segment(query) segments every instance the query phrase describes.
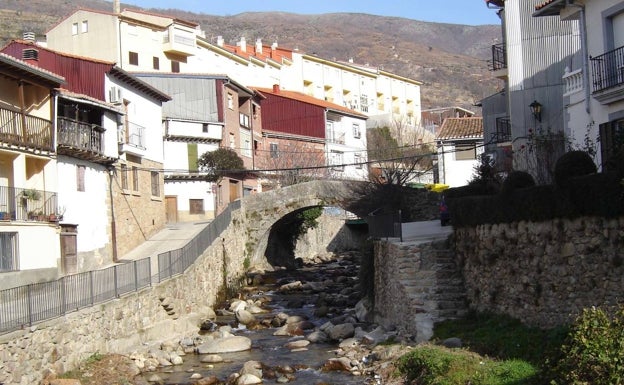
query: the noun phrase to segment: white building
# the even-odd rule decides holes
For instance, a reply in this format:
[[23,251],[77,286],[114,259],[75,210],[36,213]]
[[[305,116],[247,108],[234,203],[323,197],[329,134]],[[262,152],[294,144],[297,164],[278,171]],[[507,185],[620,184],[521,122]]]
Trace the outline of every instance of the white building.
[[595,160],[600,169],[608,169],[609,159],[624,147],[624,1],[618,0],[567,0],[549,0],[539,4],[535,9],[534,16],[541,18],[578,22],[580,26],[576,39],[581,48],[574,58],[565,62],[565,71],[561,74],[565,83],[563,94],[564,119],[567,136],[571,139],[573,147],[595,151]]
[[483,121],[481,117],[467,117],[463,118],[449,118],[445,119],[441,126],[436,138],[437,143],[439,183],[448,185],[451,187],[458,187],[466,185],[475,176],[475,168],[479,163],[479,158],[483,151]]

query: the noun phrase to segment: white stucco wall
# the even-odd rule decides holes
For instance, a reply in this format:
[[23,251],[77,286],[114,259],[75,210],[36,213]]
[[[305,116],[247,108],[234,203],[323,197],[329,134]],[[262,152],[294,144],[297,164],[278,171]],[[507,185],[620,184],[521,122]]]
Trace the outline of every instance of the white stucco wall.
[[2,226],[2,232],[18,232],[19,252],[19,270],[25,270],[51,268],[57,268],[60,260],[60,249],[59,230],[56,226],[43,222],[39,224],[25,223],[15,223],[14,225]]
[[484,151],[482,146],[477,147],[477,159],[471,160],[456,160],[455,151],[455,145],[447,143],[442,147],[438,145],[438,159],[439,177],[440,183],[449,185],[451,187],[458,187],[466,185],[472,179],[475,172],[474,168],[479,164],[478,157]]

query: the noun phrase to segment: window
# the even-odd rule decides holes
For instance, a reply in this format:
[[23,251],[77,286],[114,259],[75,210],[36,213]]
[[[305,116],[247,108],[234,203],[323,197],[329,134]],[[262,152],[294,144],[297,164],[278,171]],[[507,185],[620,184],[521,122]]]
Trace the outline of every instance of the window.
[[242,127],[249,128],[250,126],[250,119],[248,115],[241,113],[239,115],[239,122]]
[[473,160],[477,159],[476,154],[476,144],[474,143],[464,144],[455,144],[455,160]]
[[600,134],[601,152],[603,171],[609,171],[613,166],[611,160],[620,152],[624,151],[624,119],[620,119],[600,125]]
[[121,188],[124,190],[128,190],[128,172],[127,165],[123,164],[121,164],[120,168]]
[[180,71],[180,62],[176,61],[172,61],[171,64],[171,72],[174,73],[179,73]]
[[78,33],[78,23],[73,23],[72,26],[72,35],[77,35]]
[[279,156],[278,144],[276,143],[270,143],[270,154],[271,158],[278,158]]
[[132,168],[132,177],[133,191],[138,192],[139,190],[139,172],[138,167],[134,166]]
[[151,195],[155,197],[159,197],[160,195],[160,183],[159,172],[155,171],[151,171]]
[[361,111],[366,112],[368,112],[368,99],[367,95],[361,95],[360,98],[360,103]]
[[85,192],[85,166],[83,165],[78,165],[76,168],[76,173],[77,181],[76,183],[77,187],[77,191]]
[[159,70],[160,68],[159,62],[159,58],[157,57],[153,57],[153,69],[155,70]]
[[18,232],[0,232],[0,272],[14,271],[19,270],[18,249]]
[[333,170],[339,171],[343,171],[344,169],[343,154],[344,156],[343,152],[337,151],[332,150],[330,153],[330,166],[331,164]]
[[241,155],[242,155],[246,157],[251,157],[252,155],[251,141],[252,139],[250,130],[241,129],[239,133],[240,137],[241,147]]
[[355,166],[356,169],[361,169],[363,168],[363,164],[362,163],[364,158],[363,157],[361,153],[355,153],[354,156],[354,163],[356,163]]
[[203,123],[202,126],[202,132],[204,133],[208,133],[209,131],[209,124],[207,123]]
[[87,20],[83,20],[81,24],[81,33],[85,33],[88,32],[88,22]]
[[235,135],[233,133],[229,133],[229,145],[230,149],[234,150],[235,148]]
[[132,65],[139,65],[138,54],[137,52],[129,52],[129,64]]
[[233,94],[229,93],[227,95],[227,107],[230,109],[234,109],[234,101]]
[[189,214],[203,214],[205,213],[204,208],[204,200],[202,199],[189,199]]
[[357,139],[361,138],[361,134],[360,127],[358,123],[353,123],[353,137]]

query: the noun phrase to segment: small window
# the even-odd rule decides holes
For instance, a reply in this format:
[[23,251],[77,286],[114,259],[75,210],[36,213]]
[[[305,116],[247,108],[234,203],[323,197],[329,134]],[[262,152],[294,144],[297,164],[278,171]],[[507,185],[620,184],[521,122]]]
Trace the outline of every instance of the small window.
[[198,165],[198,148],[197,143],[187,143],[188,166],[188,168],[189,172],[196,172],[199,170]]
[[155,197],[159,197],[160,195],[160,183],[159,172],[155,171],[151,171],[151,195]]
[[229,93],[227,95],[227,105],[229,109],[234,109],[234,99],[233,94]]
[[139,172],[138,167],[134,166],[132,168],[132,178],[133,190],[134,192],[138,192],[139,190]]
[[204,200],[202,199],[189,199],[189,214],[203,214],[205,213],[204,208]]
[[176,61],[172,61],[171,64],[171,72],[174,73],[179,73],[180,71],[180,62]]
[[473,160],[477,159],[476,156],[476,145],[473,143],[469,144],[455,144],[455,160]]
[[129,52],[129,64],[132,65],[139,65],[138,54],[137,52]]
[[76,169],[77,183],[77,191],[85,192],[85,166],[83,165],[78,165]]
[[72,26],[72,35],[77,35],[78,33],[78,23],[73,23]]
[[128,190],[128,172],[127,165],[121,163],[120,170],[121,188],[124,190]]
[[270,143],[270,154],[271,158],[278,158],[279,156],[278,144],[276,143]]
[[337,151],[331,151],[330,154],[330,163],[332,167],[333,170],[339,171],[343,171],[344,169],[343,154],[344,156],[343,152]]
[[235,135],[232,133],[230,133],[229,136],[229,145],[230,149],[234,150],[235,148]]
[[155,70],[159,70],[160,68],[159,62],[159,58],[157,57],[153,57],[153,69]]
[[360,127],[358,123],[354,123],[353,126],[353,134],[354,138],[358,139],[361,138],[361,134]]
[[87,33],[88,31],[88,22],[87,20],[83,20],[81,24],[81,33]]
[[354,158],[355,168],[358,169],[362,169],[363,167],[363,157],[361,153],[356,153],[354,154]]
[[203,123],[202,126],[202,132],[204,133],[208,133],[209,131],[209,124],[207,123]]
[[18,257],[19,253],[18,244],[18,232],[0,232],[0,272],[16,271],[19,270],[19,261]]

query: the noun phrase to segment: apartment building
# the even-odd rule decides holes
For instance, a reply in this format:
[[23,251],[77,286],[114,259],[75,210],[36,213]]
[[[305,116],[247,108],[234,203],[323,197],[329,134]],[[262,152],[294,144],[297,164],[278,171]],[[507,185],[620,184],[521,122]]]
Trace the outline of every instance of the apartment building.
[[572,59],[564,63],[565,67],[562,77],[565,86],[562,92],[564,113],[563,118],[566,134],[574,147],[591,151],[600,170],[609,170],[612,166],[611,161],[624,147],[624,0],[587,0],[583,1],[571,0],[548,0],[537,4],[532,15],[539,19],[554,19],[562,22],[571,21],[578,23],[580,32],[575,36],[580,49]]
[[563,117],[565,113],[563,100],[564,82],[562,78],[566,67],[575,61],[580,51],[579,24],[573,20],[565,21],[550,17],[537,18],[532,16],[540,0],[486,0],[486,4],[501,17],[502,25],[502,42],[492,46],[491,70],[504,84],[503,91],[482,99],[486,152],[496,159],[498,165],[513,164],[514,169],[530,172],[539,183],[549,183],[552,179],[552,174],[556,160],[566,149],[566,137]]

